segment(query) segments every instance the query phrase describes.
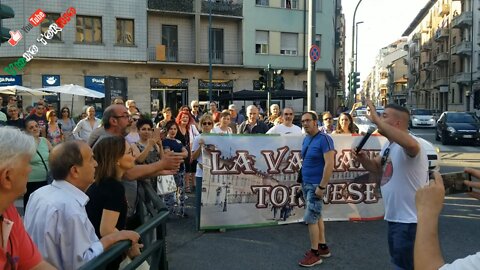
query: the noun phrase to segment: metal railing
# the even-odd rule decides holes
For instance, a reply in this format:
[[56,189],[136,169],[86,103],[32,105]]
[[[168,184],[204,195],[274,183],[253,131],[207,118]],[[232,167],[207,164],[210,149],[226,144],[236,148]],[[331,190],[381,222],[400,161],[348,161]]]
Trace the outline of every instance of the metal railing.
[[[139,212],[142,225],[134,231],[139,233],[144,244],[144,248],[140,255],[134,258],[131,263],[123,269],[128,270],[135,269],[146,260],[150,265],[150,269],[157,269],[168,270],[168,264],[166,254],[166,223],[169,213],[165,206],[148,182],[144,181],[138,181],[139,195],[139,203],[136,210]],[[130,241],[124,240],[114,245],[102,254],[83,265],[79,270],[104,269],[111,262],[126,252],[131,246]]]

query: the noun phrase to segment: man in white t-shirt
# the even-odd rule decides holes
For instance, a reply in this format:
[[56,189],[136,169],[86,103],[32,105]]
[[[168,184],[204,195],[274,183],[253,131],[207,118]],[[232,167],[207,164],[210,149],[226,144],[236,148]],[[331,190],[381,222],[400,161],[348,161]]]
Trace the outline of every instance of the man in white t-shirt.
[[388,222],[388,239],[391,261],[397,269],[413,269],[413,255],[417,221],[417,213],[415,205],[415,194],[417,190],[428,184],[428,160],[425,152],[416,138],[408,132],[409,113],[407,109],[396,104],[387,105],[382,115],[378,115],[371,101],[367,101],[368,110],[367,116],[378,128],[379,133],[386,137],[388,141],[381,151],[380,155],[370,159],[365,150],[356,154],[352,151],[353,157],[362,164],[364,168],[372,173],[382,174],[381,184],[381,190],[385,211],[384,219]]
[[288,107],[284,108],[281,116],[283,119],[283,123],[281,124],[276,125],[269,129],[266,134],[302,134],[302,132],[301,128],[293,124],[294,112],[292,108]]

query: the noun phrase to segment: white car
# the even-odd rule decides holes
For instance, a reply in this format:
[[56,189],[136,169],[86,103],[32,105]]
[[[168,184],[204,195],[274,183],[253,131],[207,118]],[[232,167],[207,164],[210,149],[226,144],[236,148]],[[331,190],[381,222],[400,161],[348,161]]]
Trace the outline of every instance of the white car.
[[[425,151],[426,152],[429,164],[429,171],[439,171],[440,167],[439,168],[440,157],[438,154],[437,149],[431,143],[424,139],[418,136],[416,136],[419,140],[421,145]],[[360,116],[355,118],[354,121],[359,130],[359,133],[366,133],[369,127],[376,127],[369,119],[364,116]],[[415,135],[413,132],[409,132],[414,135]]]
[[409,126],[412,128],[419,127],[426,127],[435,128],[436,126],[436,121],[432,111],[427,109],[413,109],[411,110]]

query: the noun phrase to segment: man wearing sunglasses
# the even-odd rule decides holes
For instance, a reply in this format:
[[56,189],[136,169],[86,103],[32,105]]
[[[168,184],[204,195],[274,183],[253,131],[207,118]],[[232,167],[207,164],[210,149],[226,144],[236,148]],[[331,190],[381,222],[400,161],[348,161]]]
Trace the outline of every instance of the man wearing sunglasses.
[[413,269],[413,256],[415,237],[417,226],[417,211],[415,205],[415,195],[416,191],[428,184],[428,159],[417,138],[408,132],[408,123],[411,115],[407,109],[396,104],[387,105],[382,115],[378,115],[371,101],[367,101],[368,110],[367,118],[377,125],[378,132],[388,139],[388,143],[384,145],[379,155],[372,159],[362,150],[356,155],[356,149],[352,150],[353,159],[359,161],[365,169],[372,173],[382,175],[380,186],[385,210],[384,218],[388,223],[388,240],[390,256],[395,269]]
[[35,153],[36,145],[33,137],[26,134],[15,128],[9,127],[2,127],[0,130],[0,234],[2,241],[0,243],[0,269],[56,269],[43,260],[39,250],[25,230],[23,223],[14,205],[14,201],[25,193],[28,176],[31,171],[30,160]]
[[268,130],[266,134],[302,134],[302,132],[301,128],[293,124],[294,112],[292,108],[288,107],[284,108],[281,116],[283,120],[283,123],[278,125],[274,126]]

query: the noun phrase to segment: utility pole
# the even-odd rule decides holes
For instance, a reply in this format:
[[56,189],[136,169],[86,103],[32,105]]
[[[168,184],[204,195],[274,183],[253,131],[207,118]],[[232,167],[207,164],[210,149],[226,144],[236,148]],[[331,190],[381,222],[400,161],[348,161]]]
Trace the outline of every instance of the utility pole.
[[[316,76],[315,63],[308,56],[308,68],[307,75],[308,73],[307,84],[307,111],[316,111]],[[316,0],[310,0],[309,2],[308,27],[309,25],[308,39],[310,43],[308,47],[315,44],[316,26]]]
[[[355,8],[353,16],[352,27],[352,38],[351,57],[351,73],[352,75],[354,71],[355,73],[355,65],[356,65],[354,56],[355,52],[355,26],[356,24],[355,19],[357,10],[362,0],[359,0]],[[349,105],[352,106],[355,102],[355,98],[356,92],[354,88],[351,88],[349,92]]]
[[[208,108],[210,108],[210,105],[212,101],[212,55],[213,57],[212,48],[212,1],[209,1],[209,12],[208,31],[208,47],[209,67],[209,90],[208,88],[209,94],[209,103]],[[219,104],[216,105],[219,106]]]

